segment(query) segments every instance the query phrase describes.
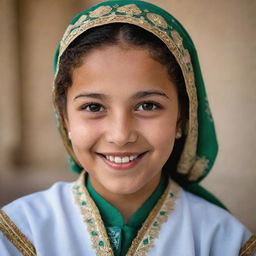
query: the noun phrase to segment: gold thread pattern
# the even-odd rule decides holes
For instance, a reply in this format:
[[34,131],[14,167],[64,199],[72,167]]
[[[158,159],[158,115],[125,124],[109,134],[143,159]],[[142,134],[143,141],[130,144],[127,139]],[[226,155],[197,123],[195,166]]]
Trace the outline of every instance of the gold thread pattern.
[[208,168],[209,162],[209,160],[204,157],[197,157],[195,162],[189,174],[189,180],[191,181],[198,180],[196,179],[202,175],[204,170]]
[[147,13],[146,17],[147,15],[147,17],[155,26],[160,27],[167,29],[168,27],[168,25],[164,18],[157,14],[151,13]]
[[[81,25],[71,30],[64,40],[62,42],[60,49],[59,58],[68,46],[73,40],[84,32],[91,28],[111,23],[121,22],[137,25],[152,33],[165,43],[166,45],[175,57],[181,68],[183,75],[189,100],[189,118],[187,127],[186,138],[183,150],[181,154],[177,169],[177,172],[189,176],[192,169],[193,171],[193,181],[200,177],[201,170],[195,171],[194,163],[195,165],[197,159],[196,152],[198,136],[198,125],[197,114],[198,104],[195,81],[194,73],[190,55],[188,50],[184,48],[182,38],[178,32],[174,30],[169,31],[169,30],[164,31],[160,28],[167,28],[168,24],[166,22],[160,15],[152,13],[145,12],[134,4],[120,7],[117,4],[114,10],[111,6],[102,6],[91,12],[89,16],[98,17],[97,19],[92,20],[88,17]],[[74,156],[72,147],[65,142],[68,152],[72,152],[71,155]],[[67,138],[65,129],[62,129],[62,135],[65,141]],[[121,7],[124,14],[120,15],[116,13]],[[61,126],[65,126],[64,122],[60,119]],[[138,17],[138,8],[142,12]],[[57,69],[58,71],[58,65],[59,61],[58,59]],[[137,16],[133,16],[135,12]],[[72,26],[75,27],[76,23]],[[153,26],[150,22],[154,24]]]
[[28,239],[18,228],[14,223],[7,215],[3,210],[0,210],[0,229],[9,241],[25,256],[36,256],[36,251],[33,245]]
[[[180,187],[174,182],[170,180],[169,184],[166,189],[164,193],[161,197],[144,223],[142,227],[133,241],[131,246],[126,256],[143,256],[147,253],[150,248],[154,246],[154,241],[159,236],[159,232],[162,225],[166,221],[173,210],[175,206],[175,201],[178,197]],[[103,255],[110,256],[114,255],[107,234],[104,224],[102,220],[99,212],[94,202],[91,198],[85,186],[85,176],[86,174],[84,170],[73,187],[73,192],[75,200],[79,207],[85,224],[90,235],[93,246],[96,250],[96,255],[99,256]]]
[[93,11],[92,10],[89,15],[91,18],[95,18],[102,17],[100,16],[106,15],[111,12],[112,8],[109,6],[101,6],[99,7]]
[[252,256],[255,252],[256,254],[256,235],[254,235],[256,234],[252,235],[242,247],[240,250],[239,255],[240,256]]
[[142,13],[142,11],[134,4],[128,4],[130,5],[125,5],[121,7],[117,8],[117,12],[124,13],[128,15],[134,16],[132,15],[138,15]]
[[164,193],[161,197],[144,223],[142,227],[133,241],[131,246],[126,256],[143,256],[147,254],[150,248],[154,247],[154,241],[158,238],[159,234],[162,224],[166,222],[171,213],[174,209],[175,205],[175,201],[178,197],[179,191],[179,186],[174,182],[171,179]]
[[70,33],[73,28],[78,27],[86,20],[88,16],[87,15],[83,15],[74,23],[76,24],[70,24],[66,30],[62,38],[61,43],[66,40],[67,37]]
[[73,193],[76,202],[79,206],[81,214],[82,214],[83,220],[87,227],[87,231],[89,232],[93,246],[96,250],[96,255],[114,256],[113,250],[112,250],[104,224],[102,220],[98,209],[94,202],[91,198],[85,186],[85,172],[82,172],[79,178],[73,187]]
[[171,31],[171,34],[173,39],[175,43],[178,47],[179,48],[182,50],[183,50],[182,48],[183,40],[182,38],[177,31]]

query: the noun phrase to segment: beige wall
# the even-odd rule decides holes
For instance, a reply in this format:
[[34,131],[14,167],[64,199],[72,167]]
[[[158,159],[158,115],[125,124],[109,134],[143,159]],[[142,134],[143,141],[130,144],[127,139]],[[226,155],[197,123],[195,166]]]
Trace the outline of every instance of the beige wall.
[[[1,194],[0,203],[5,203],[17,196],[46,187],[55,180],[62,179],[70,180],[74,178],[67,170],[64,149],[55,128],[51,102],[52,72],[52,57],[58,41],[61,37],[67,24],[74,14],[86,6],[100,1],[62,0],[48,0],[40,1],[22,0],[0,0],[0,72],[1,77],[0,92],[0,189],[6,193]],[[203,183],[206,187],[221,199],[236,216],[256,233],[256,203],[255,196],[256,174],[256,137],[255,133],[256,123],[256,91],[255,87],[256,75],[256,60],[255,56],[256,46],[256,0],[225,0],[206,1],[202,0],[162,0],[156,1],[150,1],[165,8],[184,24],[192,37],[197,48],[213,114],[216,124],[220,147],[219,156],[210,175]]]

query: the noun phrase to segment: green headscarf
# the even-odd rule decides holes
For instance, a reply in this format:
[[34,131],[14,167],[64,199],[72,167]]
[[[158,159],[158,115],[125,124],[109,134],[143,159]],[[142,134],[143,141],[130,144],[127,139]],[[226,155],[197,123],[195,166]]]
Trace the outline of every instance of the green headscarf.
[[[54,62],[54,69],[55,77],[57,76],[60,57],[74,39],[89,29],[106,24],[117,23],[127,23],[136,25],[150,32],[159,38],[169,49],[176,59],[182,71],[184,77],[187,93],[189,100],[189,119],[187,123],[184,146],[181,152],[176,172],[177,181],[186,189],[219,205],[222,204],[201,187],[198,186],[198,182],[202,180],[209,172],[213,165],[216,157],[218,148],[213,120],[210,110],[196,50],[192,41],[189,35],[180,23],[170,14],[159,7],[147,2],[135,0],[117,0],[102,2],[82,12],[73,18],[56,50]],[[71,143],[68,137],[63,118],[60,115],[57,108],[56,109],[59,127],[65,146],[70,156],[69,165],[72,170],[79,173],[83,169],[73,151]],[[55,91],[53,91],[53,99],[55,103],[56,98]]]

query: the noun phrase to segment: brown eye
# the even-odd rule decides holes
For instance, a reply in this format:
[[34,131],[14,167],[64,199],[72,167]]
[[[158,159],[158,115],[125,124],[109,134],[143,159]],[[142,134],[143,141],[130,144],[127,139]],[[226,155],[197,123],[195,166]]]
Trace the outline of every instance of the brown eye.
[[152,111],[156,109],[160,108],[158,105],[152,102],[145,102],[141,104],[140,104],[138,108],[136,109],[139,111]]
[[92,103],[90,104],[88,104],[82,107],[82,109],[90,112],[102,112],[104,111],[104,107],[100,104]]

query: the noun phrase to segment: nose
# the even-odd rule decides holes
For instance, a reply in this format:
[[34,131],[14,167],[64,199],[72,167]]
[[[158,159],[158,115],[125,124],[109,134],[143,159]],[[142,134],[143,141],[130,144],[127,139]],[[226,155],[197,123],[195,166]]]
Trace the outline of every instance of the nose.
[[109,118],[108,127],[106,135],[106,139],[108,143],[116,144],[116,145],[120,147],[125,145],[129,143],[135,143],[138,137],[138,134],[135,128],[135,121],[131,114],[122,112],[121,112],[113,114],[113,115]]

